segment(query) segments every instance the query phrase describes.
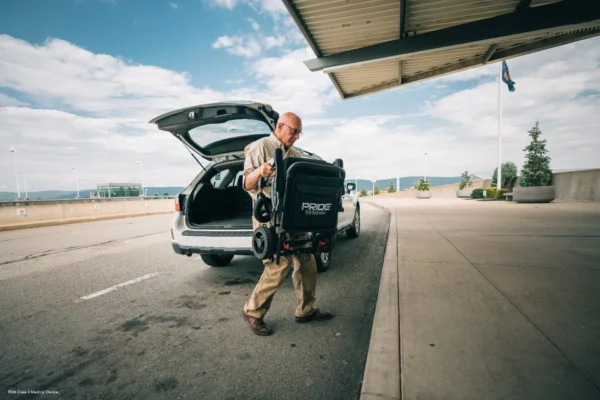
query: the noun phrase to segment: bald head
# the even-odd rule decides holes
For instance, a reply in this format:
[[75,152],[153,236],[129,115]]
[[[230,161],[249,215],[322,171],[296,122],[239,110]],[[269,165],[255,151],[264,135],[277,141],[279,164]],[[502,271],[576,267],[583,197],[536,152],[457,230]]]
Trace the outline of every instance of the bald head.
[[290,112],[282,113],[279,118],[276,129],[274,135],[283,143],[286,148],[292,147],[296,140],[298,140],[302,132],[302,122],[300,117],[295,114]]
[[290,112],[285,112],[280,116],[279,121],[284,123],[291,124],[296,124],[301,126],[301,120],[299,116],[294,113]]

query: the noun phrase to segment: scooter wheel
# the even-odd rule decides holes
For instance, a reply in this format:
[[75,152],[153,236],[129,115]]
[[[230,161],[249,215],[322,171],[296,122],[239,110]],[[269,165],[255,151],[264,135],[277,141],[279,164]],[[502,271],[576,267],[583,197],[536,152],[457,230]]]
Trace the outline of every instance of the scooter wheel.
[[258,222],[262,223],[266,223],[270,221],[272,214],[272,205],[270,200],[264,194],[260,193],[258,196],[253,212],[254,217]]
[[263,260],[267,259],[272,258],[275,250],[275,240],[274,235],[271,229],[264,226],[260,226],[254,231],[252,239],[252,249],[255,256],[259,259]]

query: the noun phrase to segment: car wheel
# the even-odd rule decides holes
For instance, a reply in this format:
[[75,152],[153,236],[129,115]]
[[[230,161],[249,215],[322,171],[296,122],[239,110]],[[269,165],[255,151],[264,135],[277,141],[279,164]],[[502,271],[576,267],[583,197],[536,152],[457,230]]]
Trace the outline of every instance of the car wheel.
[[350,238],[358,238],[358,237],[360,233],[360,209],[356,208],[354,219],[352,225],[346,232],[347,237]]
[[331,261],[331,251],[326,252],[318,251],[317,251],[314,256],[315,256],[316,266],[317,264],[317,270],[319,273],[324,272],[329,268]]
[[203,262],[210,266],[215,267],[220,267],[228,265],[230,263],[234,256],[232,255],[209,254],[201,254],[201,259],[202,257]]

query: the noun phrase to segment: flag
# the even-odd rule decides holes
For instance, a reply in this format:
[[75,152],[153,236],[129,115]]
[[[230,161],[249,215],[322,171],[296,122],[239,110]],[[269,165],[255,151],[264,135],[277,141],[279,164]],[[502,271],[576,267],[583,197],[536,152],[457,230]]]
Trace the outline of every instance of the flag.
[[510,92],[514,92],[515,91],[515,87],[514,86],[516,82],[512,81],[508,67],[506,61],[502,61],[502,80],[508,87]]

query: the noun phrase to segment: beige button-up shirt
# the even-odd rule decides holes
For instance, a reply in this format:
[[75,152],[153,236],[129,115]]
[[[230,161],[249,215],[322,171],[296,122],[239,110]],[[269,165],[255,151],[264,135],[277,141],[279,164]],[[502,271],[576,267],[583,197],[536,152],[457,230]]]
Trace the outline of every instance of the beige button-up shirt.
[[[300,152],[293,147],[292,147],[286,151],[284,146],[274,134],[272,134],[268,137],[260,139],[246,146],[244,151],[245,157],[243,183],[245,188],[245,184],[247,175],[255,170],[272,158],[274,158],[276,148],[282,149],[284,159],[288,157],[300,157]],[[258,192],[258,186],[247,191],[255,201],[256,200]],[[263,187],[263,192],[267,197],[271,198],[271,186]]]

